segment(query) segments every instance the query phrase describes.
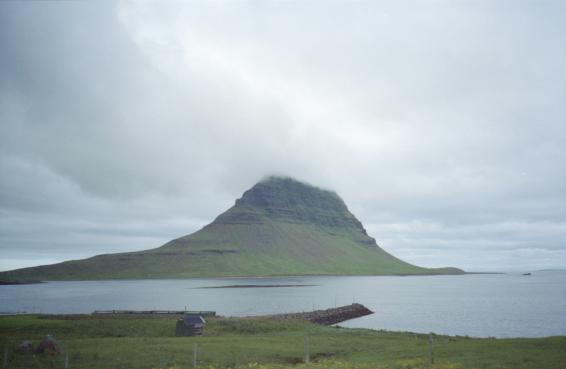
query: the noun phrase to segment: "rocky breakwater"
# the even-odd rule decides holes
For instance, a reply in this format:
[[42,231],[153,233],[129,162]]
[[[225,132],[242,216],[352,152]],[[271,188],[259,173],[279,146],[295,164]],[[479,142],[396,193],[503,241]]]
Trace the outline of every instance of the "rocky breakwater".
[[322,310],[317,310],[309,312],[282,314],[271,315],[270,317],[277,319],[302,319],[307,320],[313,323],[324,325],[333,325],[348,320],[372,314],[375,313],[361,304],[355,303],[350,305],[333,308]]

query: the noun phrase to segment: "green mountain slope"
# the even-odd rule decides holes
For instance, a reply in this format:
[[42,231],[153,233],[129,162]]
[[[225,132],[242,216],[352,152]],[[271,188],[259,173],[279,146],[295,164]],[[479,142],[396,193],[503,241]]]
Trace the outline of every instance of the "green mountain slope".
[[140,278],[151,278],[216,276],[312,275],[316,274],[345,275],[432,274],[454,274],[463,272],[455,268],[428,269],[409,264],[387,253],[377,245],[374,239],[368,236],[361,223],[351,214],[342,200],[337,194],[308,185],[289,178],[272,177],[255,185],[236,201],[235,205],[219,216],[210,224],[195,233],[173,240],[158,248],[144,251],[101,255],[85,259],[0,273],[0,279],[38,280]]

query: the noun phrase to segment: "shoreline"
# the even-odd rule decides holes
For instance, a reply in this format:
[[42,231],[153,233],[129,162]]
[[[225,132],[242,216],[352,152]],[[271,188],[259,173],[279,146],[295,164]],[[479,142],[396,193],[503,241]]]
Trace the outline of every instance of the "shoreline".
[[46,281],[24,280],[17,280],[13,281],[7,280],[0,280],[0,286],[3,285],[25,285],[36,284],[47,283]]
[[290,278],[313,277],[400,277],[428,277],[451,276],[482,275],[480,274],[491,275],[497,275],[514,274],[506,272],[466,272],[460,273],[447,274],[443,273],[439,274],[284,274],[262,275],[248,275],[240,276],[236,275],[220,276],[193,276],[177,277],[173,276],[165,277],[139,278],[118,278],[96,279],[47,279],[39,281],[35,281],[29,284],[56,282],[98,282],[121,281],[157,281],[172,280],[176,281],[189,280],[230,280],[245,279]]
[[[113,320],[118,321],[136,319],[148,320],[172,320],[183,315],[181,314],[177,315],[171,314],[166,315],[154,314],[134,314],[128,317],[126,314],[114,314],[74,313],[65,314],[57,313],[5,312],[0,312],[0,319],[13,318],[32,318],[52,320]],[[350,330],[356,332],[367,332],[393,334],[426,335],[432,334],[436,336],[478,340],[522,340],[520,339],[531,340],[557,338],[566,338],[566,333],[541,336],[478,336],[462,334],[453,334],[438,332],[432,332],[405,330],[387,329],[356,327],[349,327],[341,325],[338,323],[325,328],[332,328]],[[216,315],[210,319],[245,321],[261,320],[270,319],[279,315],[300,315],[305,313],[296,313],[265,315],[235,316],[230,316]],[[284,319],[274,319],[277,320],[286,320]]]

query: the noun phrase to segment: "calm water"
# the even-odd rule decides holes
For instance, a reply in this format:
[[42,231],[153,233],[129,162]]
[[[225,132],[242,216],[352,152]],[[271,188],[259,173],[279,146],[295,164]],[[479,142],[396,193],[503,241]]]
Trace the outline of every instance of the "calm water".
[[[87,313],[97,310],[126,309],[148,309],[181,310],[186,307],[193,310],[214,310],[221,315],[242,316],[320,309],[360,302],[373,310],[375,314],[346,322],[341,326],[420,332],[431,332],[455,335],[510,337],[535,337],[566,334],[566,272],[539,272],[531,276],[513,275],[483,275],[404,277],[303,277],[157,280],[54,282],[34,285],[12,286],[0,286],[0,312]],[[236,284],[307,284],[316,286],[277,288],[198,289],[202,287]]]

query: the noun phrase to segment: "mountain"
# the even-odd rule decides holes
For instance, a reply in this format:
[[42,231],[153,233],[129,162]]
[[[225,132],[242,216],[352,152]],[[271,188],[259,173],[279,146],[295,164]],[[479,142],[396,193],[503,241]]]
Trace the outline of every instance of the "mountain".
[[321,189],[286,177],[271,177],[258,183],[242,195],[230,209],[221,214],[211,223],[195,233],[175,239],[157,248],[145,251],[99,255],[91,258],[16,270],[0,273],[0,280],[53,280],[186,277],[293,275],[363,275],[455,274],[464,272],[456,268],[427,269],[413,265],[396,258],[379,247],[374,238],[369,236],[361,223],[348,209],[345,203],[336,193]]

